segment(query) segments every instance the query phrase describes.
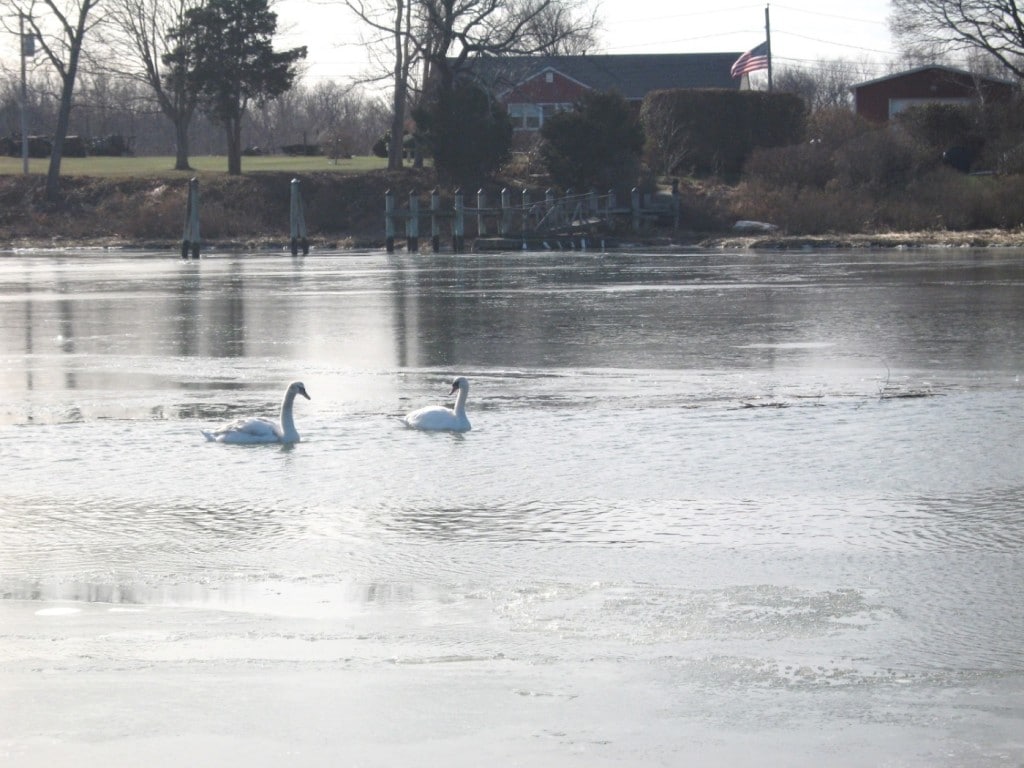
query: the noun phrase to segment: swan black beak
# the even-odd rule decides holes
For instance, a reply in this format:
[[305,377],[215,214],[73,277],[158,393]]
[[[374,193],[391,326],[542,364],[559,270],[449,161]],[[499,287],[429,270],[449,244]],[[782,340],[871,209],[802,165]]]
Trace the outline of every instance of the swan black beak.
[[453,383],[449,393],[449,395],[453,394],[457,392],[459,388],[458,383]]

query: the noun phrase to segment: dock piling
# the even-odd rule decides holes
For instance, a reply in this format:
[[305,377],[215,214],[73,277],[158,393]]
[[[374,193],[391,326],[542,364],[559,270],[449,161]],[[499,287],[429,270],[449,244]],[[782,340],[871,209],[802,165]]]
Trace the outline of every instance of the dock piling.
[[193,177],[189,182],[186,209],[184,229],[181,250],[181,258],[188,259],[190,252],[192,258],[196,259],[200,257],[199,195],[199,186],[198,179]]
[[304,217],[304,210],[299,179],[292,179],[290,189],[290,246],[292,257],[297,256],[300,246],[304,256],[309,254],[309,244]]

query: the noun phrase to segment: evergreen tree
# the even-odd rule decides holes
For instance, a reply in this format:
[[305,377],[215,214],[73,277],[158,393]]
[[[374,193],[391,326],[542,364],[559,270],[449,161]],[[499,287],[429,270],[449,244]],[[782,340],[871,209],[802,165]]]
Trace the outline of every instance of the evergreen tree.
[[169,34],[177,45],[163,60],[172,69],[172,77],[186,77],[199,97],[202,108],[210,118],[225,128],[228,152],[228,173],[241,174],[241,122],[250,104],[262,105],[290,89],[297,75],[297,62],[305,58],[307,52],[304,46],[281,52],[273,51],[273,38],[277,28],[277,15],[269,10],[268,0],[209,0],[205,5],[186,11],[184,23]]

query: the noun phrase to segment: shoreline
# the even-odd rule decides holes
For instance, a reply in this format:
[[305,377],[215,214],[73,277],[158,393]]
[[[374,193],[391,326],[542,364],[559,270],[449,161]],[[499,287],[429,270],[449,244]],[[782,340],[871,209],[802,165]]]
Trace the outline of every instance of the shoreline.
[[[760,235],[720,233],[690,233],[686,236],[667,235],[631,238],[615,238],[616,246],[603,249],[610,251],[646,248],[691,250],[756,251],[837,250],[861,251],[903,249],[1024,248],[1024,231],[981,230],[965,232],[914,232],[807,236],[803,235],[766,234]],[[179,255],[182,240],[134,240],[115,238],[75,238],[59,236],[47,239],[28,237],[0,242],[0,256],[29,251],[81,250],[86,251],[167,251],[169,255]],[[289,239],[284,237],[255,236],[251,238],[210,239],[202,241],[203,251],[230,252],[289,252]],[[310,238],[311,251],[385,250],[385,238],[347,236],[336,238]],[[496,252],[509,249],[479,247],[472,241],[467,244],[466,253]],[[423,242],[418,254],[433,255],[428,242]],[[404,240],[395,243],[395,253],[407,253]],[[450,247],[442,247],[441,253],[452,254]]]

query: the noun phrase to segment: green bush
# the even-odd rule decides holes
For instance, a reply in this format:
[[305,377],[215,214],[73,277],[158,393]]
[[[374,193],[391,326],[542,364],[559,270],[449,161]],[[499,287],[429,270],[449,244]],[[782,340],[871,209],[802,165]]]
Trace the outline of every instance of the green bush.
[[754,148],[779,146],[801,142],[804,138],[806,113],[802,100],[792,94],[745,91],[676,89],[651,92],[644,100],[641,110],[641,120],[648,138],[647,155],[649,164],[667,174],[715,175],[735,179]]
[[417,124],[417,135],[428,156],[433,157],[435,169],[443,182],[468,186],[478,185],[490,177],[510,156],[513,128],[507,112],[493,96],[470,82],[460,82],[450,89],[441,88],[431,94],[412,112]]
[[558,113],[545,120],[541,130],[540,157],[555,185],[580,191],[591,189],[628,189],[636,183],[644,141],[643,131],[633,111],[623,97],[616,93],[587,92],[580,100],[572,111]]

